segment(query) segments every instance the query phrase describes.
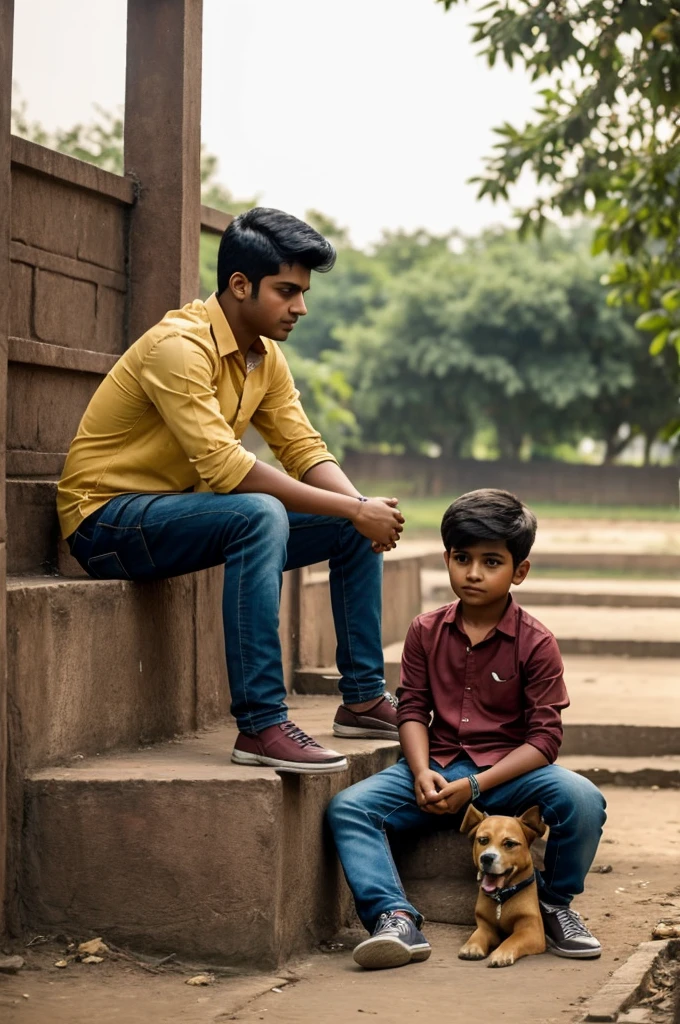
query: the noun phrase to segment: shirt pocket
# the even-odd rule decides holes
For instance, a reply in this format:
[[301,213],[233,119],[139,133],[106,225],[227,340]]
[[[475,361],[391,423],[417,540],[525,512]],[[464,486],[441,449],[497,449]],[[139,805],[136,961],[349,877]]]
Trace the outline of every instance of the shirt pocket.
[[482,673],[477,685],[478,699],[482,707],[492,718],[497,717],[505,720],[520,716],[524,709],[522,676],[513,666],[491,665]]

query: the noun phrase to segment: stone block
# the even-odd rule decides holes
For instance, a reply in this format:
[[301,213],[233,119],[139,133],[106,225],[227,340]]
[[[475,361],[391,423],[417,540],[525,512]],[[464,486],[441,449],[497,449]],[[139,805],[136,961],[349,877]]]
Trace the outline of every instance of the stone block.
[[450,827],[428,835],[418,836],[407,834],[400,835],[391,840],[396,863],[409,898],[427,920],[458,925],[475,925],[474,910],[478,889],[469,839],[458,831],[460,821],[459,817],[453,819]]
[[397,745],[365,742],[350,751],[348,772],[329,776],[279,776],[270,769],[246,769],[228,763],[236,729],[225,726],[206,734],[131,755],[118,755],[81,762],[76,767],[38,772],[27,783],[23,837],[21,893],[26,926],[33,930],[91,934],[150,953],[176,952],[182,958],[263,968],[277,966],[334,934],[354,918],[351,899],[323,823],[324,809],[337,790],[395,762]]
[[7,546],[8,572],[14,574],[44,572],[47,565],[54,566],[57,555],[58,526],[55,507],[56,483],[42,480],[19,480],[9,478],[6,484]]
[[48,368],[26,364],[10,363],[8,373],[8,402],[7,449],[54,453],[66,452],[76,432],[86,406],[101,381],[101,377],[94,374]]
[[88,346],[98,351],[122,354],[125,349],[125,294],[117,290],[100,285],[97,291],[96,320],[96,336]]
[[80,189],[66,182],[36,174],[28,168],[14,168],[12,176],[12,239],[57,254],[68,256],[124,273],[125,269],[125,239],[126,209],[111,197]]
[[68,347],[94,349],[96,324],[96,297],[97,289],[94,283],[43,270],[36,270],[35,275],[34,319],[36,338]]
[[32,337],[33,268],[23,263],[10,262],[10,291],[9,332],[10,336],[26,338]]
[[[67,760],[77,754],[99,753],[121,745],[132,746],[192,730],[196,724],[196,623],[194,615],[193,576],[140,587],[120,581],[66,580],[57,577],[16,577],[9,580],[7,595],[7,642],[9,686],[17,727],[20,731],[22,764],[28,768]],[[203,637],[204,657],[209,657]],[[212,658],[219,665],[217,650]]]

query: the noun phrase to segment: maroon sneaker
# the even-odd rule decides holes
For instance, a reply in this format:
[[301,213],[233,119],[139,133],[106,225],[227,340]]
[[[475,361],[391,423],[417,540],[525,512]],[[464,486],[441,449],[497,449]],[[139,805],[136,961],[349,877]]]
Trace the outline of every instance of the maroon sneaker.
[[347,759],[335,751],[324,748],[290,721],[286,721],[267,728],[253,737],[239,732],[231,757],[232,762],[241,765],[274,767],[280,771],[303,774],[310,773],[327,773],[343,771],[347,768]]
[[391,695],[386,693],[374,706],[364,711],[358,712],[350,710],[347,706],[342,705],[338,708],[333,725],[333,734],[338,737],[353,738],[398,739],[398,732],[396,712],[397,702]]

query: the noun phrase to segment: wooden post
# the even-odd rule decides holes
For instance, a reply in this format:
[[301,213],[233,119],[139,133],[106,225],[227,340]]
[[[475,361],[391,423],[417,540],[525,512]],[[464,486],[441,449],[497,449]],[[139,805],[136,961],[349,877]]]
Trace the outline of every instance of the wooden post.
[[125,130],[125,173],[135,181],[139,196],[131,214],[129,257],[130,261],[128,327],[129,345],[168,311],[198,297],[199,279],[200,199],[200,139],[202,36],[202,0],[128,0]]
[[7,360],[9,324],[10,238],[11,155],[11,112],[14,0],[0,0],[0,935],[5,933],[7,926],[7,871],[9,838],[8,833],[8,808],[7,804],[8,754],[6,626],[6,528],[5,473],[7,375]]

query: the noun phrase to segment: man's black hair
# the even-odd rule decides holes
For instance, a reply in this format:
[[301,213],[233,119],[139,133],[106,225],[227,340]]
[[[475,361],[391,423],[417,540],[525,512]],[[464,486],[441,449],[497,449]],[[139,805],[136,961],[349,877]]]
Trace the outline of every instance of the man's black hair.
[[505,542],[515,567],[528,556],[534,542],[537,525],[536,516],[515,495],[500,489],[483,488],[463,494],[448,507],[442,519],[441,532],[446,550],[463,549],[484,541],[500,540]]
[[235,217],[222,236],[218,256],[217,276],[218,294],[222,293],[228,286],[232,273],[242,272],[253,285],[253,297],[257,297],[260,283],[263,277],[277,275],[283,265],[300,264],[310,270],[326,272],[333,268],[337,254],[331,243],[309,225],[295,217],[275,209],[256,207]]

